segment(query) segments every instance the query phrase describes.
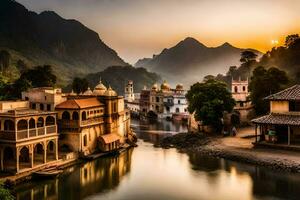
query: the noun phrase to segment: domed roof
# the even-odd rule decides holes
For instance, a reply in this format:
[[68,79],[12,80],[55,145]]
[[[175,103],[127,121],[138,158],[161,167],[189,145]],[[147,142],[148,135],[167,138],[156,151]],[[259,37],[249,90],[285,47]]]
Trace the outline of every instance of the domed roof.
[[105,91],[104,96],[117,96],[117,94],[109,85],[109,88]]
[[170,90],[170,86],[165,80],[161,85],[161,90]]
[[153,85],[151,89],[153,90],[157,90],[158,89],[158,85],[156,83],[154,84]]
[[91,89],[90,88],[89,86],[88,89],[82,94],[85,95],[92,95],[93,93]]
[[104,94],[107,89],[105,85],[103,83],[102,85],[101,77],[99,82],[98,85],[95,86],[93,93],[95,95],[104,95]]
[[183,85],[181,84],[177,84],[176,86],[176,90],[183,90]]

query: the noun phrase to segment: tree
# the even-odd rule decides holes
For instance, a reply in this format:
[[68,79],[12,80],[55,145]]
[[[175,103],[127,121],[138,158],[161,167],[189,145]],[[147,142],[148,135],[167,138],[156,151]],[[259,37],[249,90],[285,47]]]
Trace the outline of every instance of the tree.
[[17,62],[16,66],[19,70],[22,74],[23,73],[27,70],[28,70],[28,66],[26,64],[23,60],[19,59]]
[[83,78],[75,77],[73,80],[72,84],[72,88],[75,93],[79,94],[85,92],[88,88],[89,83],[88,82],[86,78]]
[[244,51],[241,53],[241,55],[240,62],[244,63],[248,63],[256,60],[257,56],[258,55],[253,52],[248,50]]
[[211,79],[205,82],[199,83],[199,82],[191,86],[190,90],[187,93],[186,97],[189,103],[188,109],[190,113],[195,113],[195,120],[200,121],[205,125],[212,125],[218,131],[220,131],[222,126],[222,122],[221,120],[225,111],[230,112],[232,111],[235,104],[235,102],[225,83]]
[[49,65],[45,65],[43,66],[37,66],[22,73],[20,77],[24,82],[25,80],[25,79],[29,82],[30,82],[32,87],[54,87],[56,83],[56,77],[53,73],[52,71],[52,67]]
[[9,189],[5,188],[4,187],[2,182],[0,185],[0,199],[3,200],[13,200],[15,199],[13,195],[10,193]]
[[0,53],[0,66],[1,72],[5,72],[5,70],[9,67],[10,63],[10,57],[11,57],[8,51],[4,50],[1,50]]
[[285,46],[288,48],[292,46],[296,41],[300,39],[299,35],[297,34],[291,34],[293,35],[288,35],[285,40]]
[[203,79],[204,82],[209,81],[207,80],[215,79],[215,76],[211,75],[206,75]]
[[268,101],[264,100],[265,97],[277,92],[281,90],[287,85],[289,81],[286,72],[273,67],[268,69],[268,70],[261,66],[260,66],[256,68],[255,68],[252,75],[249,86],[251,100],[255,110],[256,114],[259,115],[266,114],[269,110],[269,105]]

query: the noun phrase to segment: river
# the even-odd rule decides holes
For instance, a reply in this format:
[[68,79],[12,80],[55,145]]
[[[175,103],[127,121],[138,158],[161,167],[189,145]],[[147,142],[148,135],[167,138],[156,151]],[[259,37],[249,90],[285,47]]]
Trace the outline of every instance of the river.
[[15,190],[15,194],[18,200],[39,200],[44,199],[57,200],[84,200],[117,200],[121,199],[132,200],[166,200],[170,199],[181,200],[187,199],[190,200],[236,200],[265,199],[300,199],[300,175],[296,174],[276,172],[265,168],[219,159],[191,154],[180,153],[175,149],[163,149],[153,147],[153,144],[166,136],[186,131],[186,127],[180,124],[164,121],[151,124],[151,123],[133,120],[132,127],[139,138],[138,147],[127,151],[118,156],[112,157],[102,158],[66,169],[61,176],[53,180],[33,181],[19,185]]

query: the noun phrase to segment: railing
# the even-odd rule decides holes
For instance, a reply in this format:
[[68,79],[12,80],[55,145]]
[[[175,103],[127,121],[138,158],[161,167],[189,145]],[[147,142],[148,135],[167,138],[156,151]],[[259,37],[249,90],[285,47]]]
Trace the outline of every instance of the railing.
[[103,122],[103,118],[98,118],[100,117],[96,118],[93,118],[82,121],[81,122],[81,126],[90,125],[97,123],[102,123]]
[[21,130],[17,131],[1,131],[0,134],[0,139],[4,140],[8,140],[15,141],[27,139],[37,137],[43,136],[47,134],[52,134],[57,132],[57,127],[56,125],[52,125],[52,126],[41,127],[32,129]]
[[62,120],[60,121],[61,123],[61,127],[64,128],[78,128],[79,126],[79,120]]

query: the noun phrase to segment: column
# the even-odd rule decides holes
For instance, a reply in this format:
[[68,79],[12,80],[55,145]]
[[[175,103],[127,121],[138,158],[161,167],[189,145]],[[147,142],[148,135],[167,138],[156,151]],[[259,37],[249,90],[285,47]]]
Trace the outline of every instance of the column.
[[29,138],[29,119],[27,119],[27,138]]
[[257,124],[255,124],[255,143],[259,142],[258,141],[257,134]]
[[43,162],[46,163],[47,162],[46,158],[47,160],[47,147],[45,143],[43,143],[44,154],[43,157]]
[[58,160],[58,139],[56,139],[55,142],[55,159]]
[[35,167],[34,166],[34,148],[32,144],[30,147],[31,154],[30,152],[31,156],[31,168]]
[[4,156],[4,149],[1,149],[1,169],[3,172],[4,168],[3,158]]
[[288,125],[288,145],[290,145],[290,133],[291,135],[290,125]]
[[19,170],[19,157],[20,151],[19,153],[19,148],[16,148],[16,170],[18,174]]

